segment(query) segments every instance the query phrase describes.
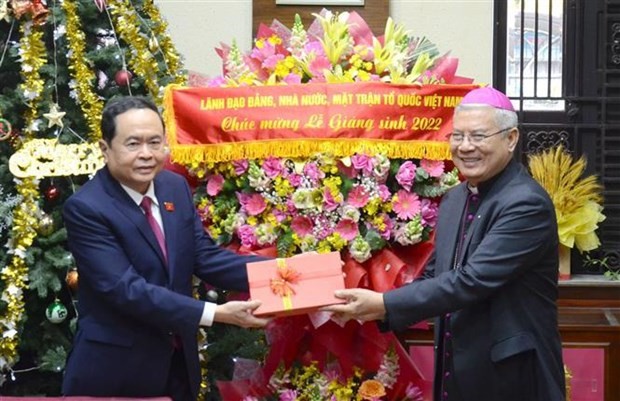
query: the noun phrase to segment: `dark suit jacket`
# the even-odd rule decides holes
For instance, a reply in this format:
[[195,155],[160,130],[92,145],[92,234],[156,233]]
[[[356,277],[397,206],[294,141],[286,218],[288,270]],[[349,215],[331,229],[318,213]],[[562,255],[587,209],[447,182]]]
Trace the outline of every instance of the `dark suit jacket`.
[[[467,195],[466,183],[461,184],[447,193],[441,202],[435,240],[435,250],[422,278],[384,295],[387,312],[386,326],[394,330],[400,330],[415,322],[449,313],[452,344],[452,379],[456,381],[463,400],[490,401],[504,401],[508,394],[516,394],[526,386],[536,389],[539,401],[564,401],[564,375],[557,319],[558,237],[554,208],[545,190],[537,184],[520,164],[512,162],[492,182],[486,190],[463,244],[460,260],[454,261],[457,237]],[[515,366],[513,357],[533,350],[534,360],[534,382],[515,379],[524,366]],[[442,332],[442,319],[436,319],[436,345]],[[441,379],[436,371],[435,392],[437,398]],[[436,366],[443,361],[436,358]],[[462,267],[454,269],[456,262]]]
[[[72,351],[68,359],[63,385],[64,395],[115,396],[164,396],[173,347],[172,332],[181,338],[193,395],[197,395],[200,381],[200,371],[196,338],[204,303],[192,298],[192,280],[195,275],[215,286],[225,289],[247,291],[248,286],[245,263],[260,258],[242,257],[218,247],[205,233],[192,201],[192,195],[184,177],[164,170],[155,177],[155,191],[160,205],[168,252],[168,266],[164,262],[163,255],[142,211],[104,167],[64,204],[64,220],[68,233],[68,242],[79,269],[78,326]],[[163,202],[173,206],[166,209]]]

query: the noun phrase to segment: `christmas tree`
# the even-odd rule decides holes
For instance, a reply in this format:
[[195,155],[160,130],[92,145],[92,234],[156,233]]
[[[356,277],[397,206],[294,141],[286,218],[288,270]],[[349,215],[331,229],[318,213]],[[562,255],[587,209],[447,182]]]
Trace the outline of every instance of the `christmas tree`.
[[75,293],[78,283],[78,273],[67,247],[61,215],[62,204],[102,164],[95,147],[100,137],[99,122],[104,103],[109,99],[123,95],[146,95],[160,103],[164,87],[170,83],[184,84],[186,79],[181,60],[166,32],[167,27],[152,0],[47,0],[0,0],[0,241],[0,393],[16,395],[59,395],[61,378],[76,322]]

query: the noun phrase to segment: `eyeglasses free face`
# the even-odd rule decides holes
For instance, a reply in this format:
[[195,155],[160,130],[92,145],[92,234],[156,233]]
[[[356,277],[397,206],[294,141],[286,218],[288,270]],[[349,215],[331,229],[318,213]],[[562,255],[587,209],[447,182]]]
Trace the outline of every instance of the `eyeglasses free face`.
[[154,138],[144,142],[133,138],[132,138],[123,144],[123,149],[127,152],[133,153],[138,151],[144,148],[145,144],[150,151],[159,151],[164,150],[165,144],[162,138]]
[[505,128],[490,134],[482,134],[476,133],[468,135],[459,132],[455,132],[448,135],[451,144],[462,144],[464,140],[467,136],[468,141],[472,144],[479,144],[488,138],[499,134],[505,132],[514,128],[515,127],[508,127],[510,128]]

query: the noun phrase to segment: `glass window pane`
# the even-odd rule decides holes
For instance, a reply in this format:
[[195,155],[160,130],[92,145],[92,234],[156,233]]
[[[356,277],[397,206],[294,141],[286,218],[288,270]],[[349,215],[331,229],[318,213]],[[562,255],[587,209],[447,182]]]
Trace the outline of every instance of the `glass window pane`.
[[[564,103],[562,96],[562,81],[564,0],[512,0],[508,2],[507,29],[507,58],[506,63],[507,93],[510,98],[524,98],[523,109],[528,110],[564,110]],[[514,106],[519,106],[517,101]]]

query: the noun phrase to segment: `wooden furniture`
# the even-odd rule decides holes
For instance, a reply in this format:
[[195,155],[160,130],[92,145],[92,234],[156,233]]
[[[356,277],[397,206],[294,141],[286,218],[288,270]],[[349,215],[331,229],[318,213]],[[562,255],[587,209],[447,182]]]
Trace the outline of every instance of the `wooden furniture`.
[[[560,297],[558,301],[559,313],[559,327],[565,353],[574,350],[602,350],[601,367],[592,365],[591,369],[603,369],[603,381],[604,401],[620,401],[620,344],[620,282],[610,281],[601,276],[575,276],[570,280],[564,281],[559,283]],[[406,347],[417,346],[429,346],[433,344],[432,326],[430,330],[412,329],[400,336],[401,340]],[[573,375],[571,381],[576,383],[580,378]],[[571,401],[579,401],[579,398],[573,397]],[[601,351],[594,354],[600,355]]]
[[366,0],[363,6],[331,6],[327,3],[323,5],[276,5],[276,0],[253,0],[253,37],[256,36],[258,25],[262,23],[269,26],[275,18],[290,29],[293,25],[295,14],[299,14],[306,30],[314,19],[311,13],[319,13],[324,7],[334,12],[354,11],[361,15],[376,36],[382,35],[384,31],[386,22],[389,15],[389,0]]

